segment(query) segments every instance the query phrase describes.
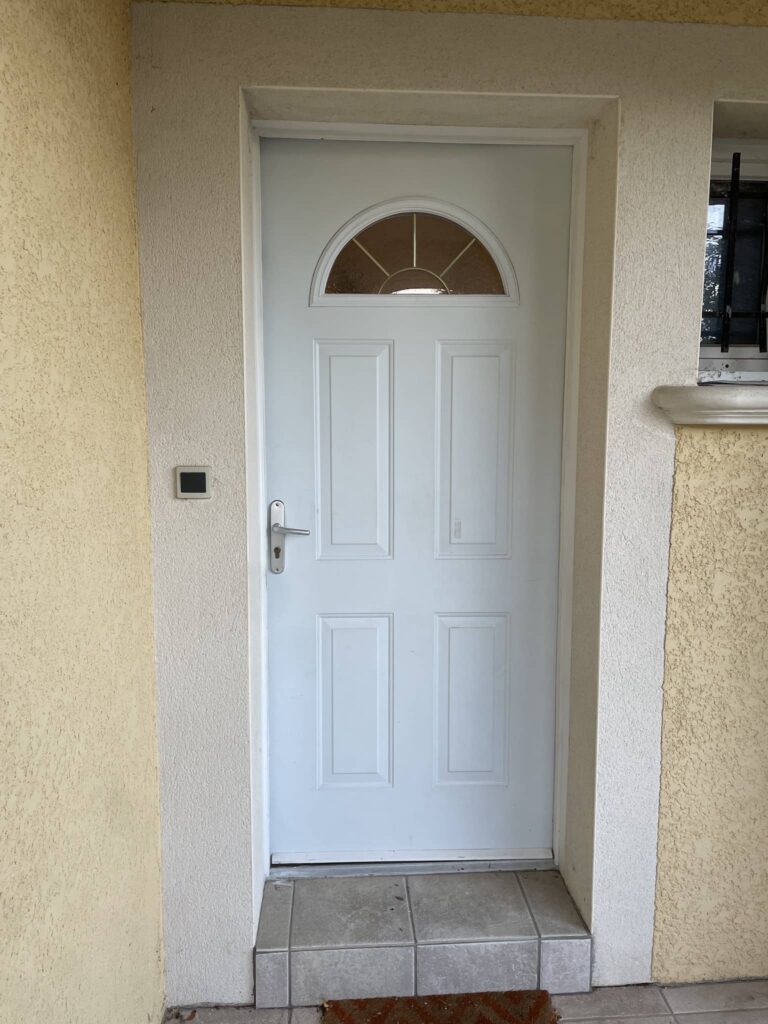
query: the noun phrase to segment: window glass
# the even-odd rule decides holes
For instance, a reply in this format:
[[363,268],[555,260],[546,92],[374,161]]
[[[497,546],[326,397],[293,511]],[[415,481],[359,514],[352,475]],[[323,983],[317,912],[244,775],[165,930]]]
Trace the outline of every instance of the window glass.
[[457,295],[505,295],[503,281],[496,262],[481,241],[464,227],[445,217],[426,213],[408,212],[383,218],[365,228],[343,247],[330,270],[325,290],[326,294]]
[[708,211],[701,331],[701,345],[707,348],[709,354],[720,349],[727,351],[730,345],[759,347],[764,352],[766,289],[768,282],[768,182],[746,181],[738,183],[738,202],[731,202],[731,181],[712,181]]
[[723,305],[723,287],[725,268],[725,240],[722,235],[707,236],[706,245],[704,294],[703,307],[705,312],[722,313]]

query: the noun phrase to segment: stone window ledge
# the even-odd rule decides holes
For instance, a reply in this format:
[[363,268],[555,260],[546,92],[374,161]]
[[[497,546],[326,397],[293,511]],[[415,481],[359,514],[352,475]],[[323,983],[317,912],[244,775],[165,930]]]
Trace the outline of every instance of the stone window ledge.
[[660,386],[654,389],[651,397],[655,405],[664,411],[672,423],[682,425],[743,426],[768,425],[768,386],[735,384],[718,384],[705,386],[694,385],[684,386]]

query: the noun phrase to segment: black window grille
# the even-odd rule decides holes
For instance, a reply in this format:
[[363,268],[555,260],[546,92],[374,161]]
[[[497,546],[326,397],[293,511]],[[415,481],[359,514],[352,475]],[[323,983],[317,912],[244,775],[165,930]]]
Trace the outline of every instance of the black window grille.
[[711,181],[706,247],[705,272],[701,335],[701,347],[728,352],[731,345],[753,346],[761,353],[768,352],[766,293],[768,289],[768,181],[741,181],[740,154],[736,152],[733,156],[731,179]]

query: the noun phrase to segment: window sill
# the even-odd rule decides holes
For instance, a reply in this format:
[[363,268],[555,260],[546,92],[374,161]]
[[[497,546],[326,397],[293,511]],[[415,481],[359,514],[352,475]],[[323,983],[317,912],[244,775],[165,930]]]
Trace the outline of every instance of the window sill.
[[674,425],[748,426],[768,425],[768,386],[737,384],[714,384],[716,385],[662,386],[653,389],[652,398],[655,405],[664,411]]

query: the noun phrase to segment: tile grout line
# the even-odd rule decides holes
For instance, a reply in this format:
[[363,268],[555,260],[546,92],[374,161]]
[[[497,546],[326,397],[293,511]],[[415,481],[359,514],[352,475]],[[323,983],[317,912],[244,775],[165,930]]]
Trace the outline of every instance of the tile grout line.
[[[532,908],[524,887],[517,873],[515,873],[515,880],[521,893],[523,900],[535,929],[537,938],[537,988],[541,988],[542,943],[542,937],[541,930]],[[591,981],[591,970],[590,972],[590,983]]]
[[416,931],[415,920],[412,909],[407,875],[403,875],[406,898],[406,903],[408,910],[413,936],[414,964],[414,985],[413,983],[414,997],[418,994],[417,990],[418,986],[417,977],[418,979],[418,945]]
[[[745,1014],[760,1013],[765,1014],[768,1009],[768,1007],[756,1007],[752,1007],[730,1008],[719,1008],[688,1010],[671,1011],[672,1015],[677,1019],[684,1020],[686,1017],[691,1016],[731,1013]],[[720,984],[717,982],[692,983],[695,984]],[[725,982],[721,984],[729,984],[732,982]]]
[[293,1015],[292,1000],[292,933],[294,909],[296,884],[295,880],[291,884],[291,897],[289,915],[288,948],[287,960],[288,1002],[288,1006],[290,1014],[289,1020],[292,1020]]
[[656,985],[656,989],[660,995],[669,1012],[674,1018],[675,1014],[667,998],[662,986]]
[[[537,935],[529,936],[483,938],[466,939],[462,938],[453,938],[425,941],[421,943],[389,941],[382,943],[365,942],[342,945],[314,946],[299,946],[294,948],[293,952],[311,953],[316,952],[331,952],[341,950],[374,949],[406,949],[413,946],[436,947],[459,945],[475,946],[480,945],[508,945],[537,942]],[[570,1018],[574,1019],[603,1019],[601,1018]],[[649,1016],[647,1015],[632,1015],[636,1016]]]
[[[603,1014],[592,1016],[571,1017],[566,1015],[561,1016],[562,1024],[587,1024],[587,1022],[594,1022],[630,1020],[650,1020],[662,1018],[668,1015],[661,1011],[651,1013],[623,1013]],[[575,998],[592,994],[590,993],[566,993],[560,994],[559,998]],[[599,991],[599,989],[593,989],[592,992]],[[554,998],[558,998],[557,993]],[[670,1015],[674,1016],[670,1010]]]

